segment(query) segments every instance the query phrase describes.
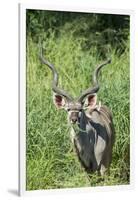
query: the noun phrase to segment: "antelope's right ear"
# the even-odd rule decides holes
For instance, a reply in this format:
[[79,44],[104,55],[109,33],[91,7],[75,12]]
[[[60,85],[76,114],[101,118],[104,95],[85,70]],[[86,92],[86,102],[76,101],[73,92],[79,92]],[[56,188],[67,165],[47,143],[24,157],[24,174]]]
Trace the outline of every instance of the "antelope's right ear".
[[60,109],[64,108],[65,104],[65,100],[64,97],[58,94],[53,94],[53,101],[55,105],[58,109]]

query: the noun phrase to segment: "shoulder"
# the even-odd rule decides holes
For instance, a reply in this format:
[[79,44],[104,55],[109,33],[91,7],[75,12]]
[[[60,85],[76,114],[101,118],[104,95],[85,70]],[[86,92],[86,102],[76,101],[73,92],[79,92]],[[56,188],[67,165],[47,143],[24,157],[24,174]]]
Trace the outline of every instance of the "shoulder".
[[105,105],[102,105],[100,108],[99,112],[103,115],[106,115],[111,121],[112,119],[112,113],[110,109],[108,109],[110,108]]

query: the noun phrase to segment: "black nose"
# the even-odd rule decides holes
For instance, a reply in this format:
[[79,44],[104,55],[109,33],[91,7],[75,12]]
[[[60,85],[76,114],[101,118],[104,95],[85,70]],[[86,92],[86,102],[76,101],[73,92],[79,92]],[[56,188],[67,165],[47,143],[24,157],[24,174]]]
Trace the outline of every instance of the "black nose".
[[72,118],[71,121],[72,123],[76,123],[77,122],[77,118]]

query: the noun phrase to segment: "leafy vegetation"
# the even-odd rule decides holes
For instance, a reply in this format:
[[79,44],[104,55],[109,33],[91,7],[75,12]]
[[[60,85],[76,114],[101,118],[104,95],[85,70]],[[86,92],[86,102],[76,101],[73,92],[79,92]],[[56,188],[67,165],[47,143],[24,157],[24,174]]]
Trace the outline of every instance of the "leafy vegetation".
[[[27,139],[27,150],[26,154],[27,158],[26,162],[27,166],[27,190],[58,188],[95,186],[129,184],[130,175],[129,150],[129,97],[129,16],[116,15],[71,13],[27,10],[27,15]],[[38,57],[38,46],[40,39],[45,50],[45,55],[49,61],[55,65],[59,74],[59,85],[66,90],[70,92],[73,96],[77,96],[85,89],[91,85],[91,75],[97,64],[101,63],[106,57],[111,57],[112,63],[103,69],[99,77],[101,88],[98,94],[98,98],[104,104],[110,107],[113,113],[116,136],[113,152],[113,157],[110,171],[110,175],[106,176],[104,181],[99,179],[96,173],[92,174],[91,180],[89,181],[76,156],[72,149],[69,133],[69,127],[66,118],[66,112],[62,110],[57,111],[52,101],[52,94],[51,87],[52,75],[50,70],[46,66],[41,64]]]

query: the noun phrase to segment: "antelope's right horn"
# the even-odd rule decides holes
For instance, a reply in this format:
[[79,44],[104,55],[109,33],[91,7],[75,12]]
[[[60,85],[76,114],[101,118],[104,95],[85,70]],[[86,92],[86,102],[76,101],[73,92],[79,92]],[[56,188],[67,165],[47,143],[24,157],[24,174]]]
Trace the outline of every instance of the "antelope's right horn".
[[58,74],[53,64],[52,64],[44,58],[43,57],[42,52],[42,48],[41,51],[39,55],[39,57],[42,63],[48,66],[52,71],[53,75],[52,90],[56,93],[62,96],[63,96],[68,100],[72,100],[72,97],[70,95],[69,96],[67,92],[63,90],[58,87]]

